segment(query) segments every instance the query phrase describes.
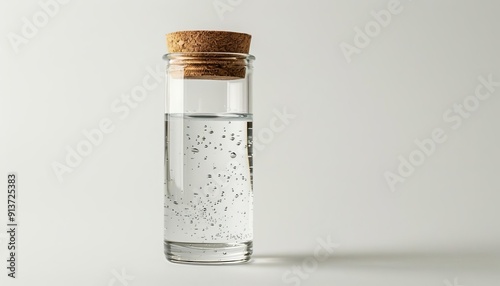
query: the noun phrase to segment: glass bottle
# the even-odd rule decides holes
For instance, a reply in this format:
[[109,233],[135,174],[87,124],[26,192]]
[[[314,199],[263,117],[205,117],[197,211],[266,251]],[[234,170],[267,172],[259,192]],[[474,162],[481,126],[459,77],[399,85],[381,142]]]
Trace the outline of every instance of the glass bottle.
[[165,252],[167,259],[173,262],[218,264],[244,262],[249,260],[252,253],[253,225],[253,189],[252,124],[252,62],[255,58],[247,53],[217,52],[208,51],[171,53],[165,55],[166,64],[165,152],[165,192],[164,196]]

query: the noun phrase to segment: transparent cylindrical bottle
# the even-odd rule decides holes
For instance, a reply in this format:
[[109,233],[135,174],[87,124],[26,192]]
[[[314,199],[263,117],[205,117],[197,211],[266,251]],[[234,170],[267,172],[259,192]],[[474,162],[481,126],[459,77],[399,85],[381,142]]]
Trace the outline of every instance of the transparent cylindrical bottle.
[[252,115],[252,62],[255,58],[248,54],[209,52],[168,53],[163,57],[166,61],[165,156],[165,192],[164,196],[165,252],[167,259],[173,262],[190,263],[231,263],[248,261],[252,252],[253,226],[253,198]]

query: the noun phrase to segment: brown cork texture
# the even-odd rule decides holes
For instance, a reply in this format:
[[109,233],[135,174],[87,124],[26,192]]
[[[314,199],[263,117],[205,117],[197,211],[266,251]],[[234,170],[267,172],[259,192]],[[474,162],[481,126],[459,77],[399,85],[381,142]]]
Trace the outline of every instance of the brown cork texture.
[[[198,60],[187,60],[182,64],[183,69],[170,74],[177,77],[182,75],[186,78],[199,79],[231,79],[244,78],[246,74],[245,60],[240,57],[231,58],[227,56],[220,58],[208,53],[228,53],[249,54],[251,39],[251,35],[243,33],[223,31],[181,31],[167,34],[167,44],[169,53],[186,53],[186,57],[191,57],[195,55],[190,53],[200,53],[195,56]],[[202,53],[207,53],[205,57]]]

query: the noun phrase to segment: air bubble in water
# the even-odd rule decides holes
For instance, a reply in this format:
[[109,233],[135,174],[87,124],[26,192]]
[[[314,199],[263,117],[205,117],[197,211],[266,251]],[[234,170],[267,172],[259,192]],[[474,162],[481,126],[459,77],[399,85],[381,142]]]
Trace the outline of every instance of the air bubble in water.
[[236,153],[232,152],[231,152],[230,156],[231,158],[235,158],[236,157]]

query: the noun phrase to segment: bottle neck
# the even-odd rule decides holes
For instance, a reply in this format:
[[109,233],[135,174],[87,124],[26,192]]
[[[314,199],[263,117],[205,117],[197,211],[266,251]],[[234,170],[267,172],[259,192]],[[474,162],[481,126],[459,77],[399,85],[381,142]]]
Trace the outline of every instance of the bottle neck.
[[165,55],[164,58],[167,62],[167,73],[171,76],[187,79],[231,80],[236,79],[241,79],[245,78],[248,72],[252,70],[252,63],[254,59],[253,55],[232,53],[175,53]]

